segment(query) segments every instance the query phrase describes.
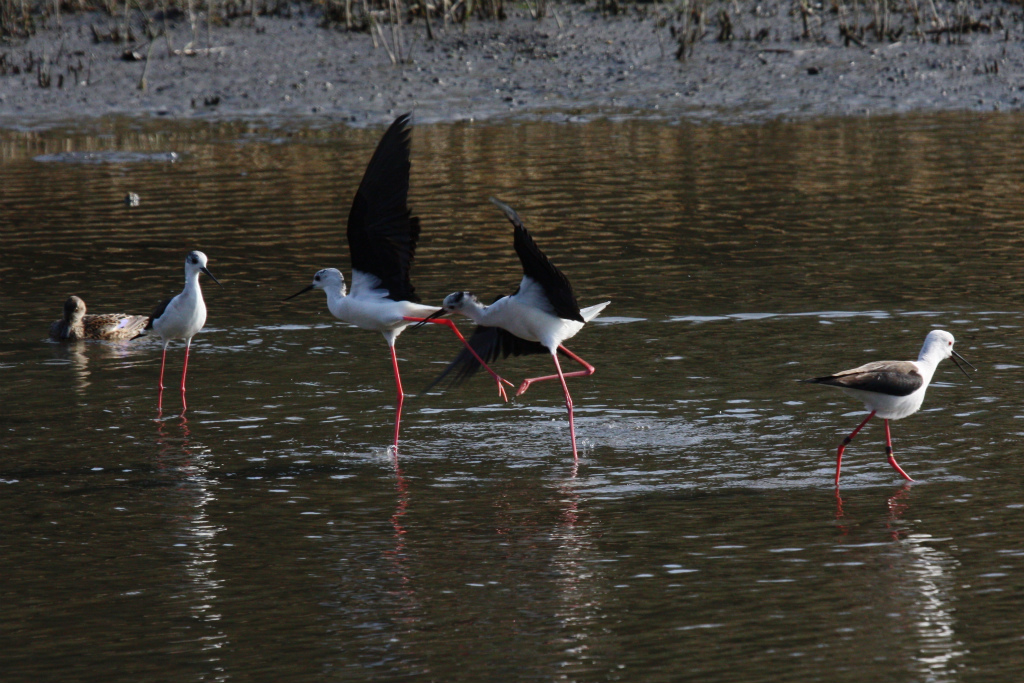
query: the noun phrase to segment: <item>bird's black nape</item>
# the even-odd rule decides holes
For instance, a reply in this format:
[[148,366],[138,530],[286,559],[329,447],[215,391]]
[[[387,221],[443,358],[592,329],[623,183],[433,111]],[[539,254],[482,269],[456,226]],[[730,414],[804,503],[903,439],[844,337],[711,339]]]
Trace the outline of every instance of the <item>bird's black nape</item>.
[[547,258],[532,239],[518,214],[508,205],[491,196],[490,201],[500,208],[514,227],[514,248],[521,261],[525,275],[538,283],[543,289],[557,316],[563,319],[577,321],[581,323],[585,321],[580,311],[576,297],[568,278],[555,266]]
[[377,276],[393,301],[420,301],[411,283],[409,274],[420,232],[420,223],[408,206],[411,131],[410,124],[411,114],[403,114],[394,121],[382,137],[367,167],[350,209],[347,227],[347,235],[353,269]]

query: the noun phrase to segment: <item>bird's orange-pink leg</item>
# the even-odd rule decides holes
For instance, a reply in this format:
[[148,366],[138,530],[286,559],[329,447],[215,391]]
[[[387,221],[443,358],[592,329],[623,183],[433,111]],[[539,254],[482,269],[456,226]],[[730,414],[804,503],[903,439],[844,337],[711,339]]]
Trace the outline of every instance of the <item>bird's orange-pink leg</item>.
[[406,316],[405,320],[414,322],[438,324],[449,327],[460,340],[466,348],[482,366],[496,381],[498,388],[499,394],[506,403],[508,399],[503,383],[509,386],[515,386],[510,382],[501,377],[489,367],[486,363],[469,344],[452,320],[446,319],[430,319],[410,317]]
[[158,406],[158,413],[162,413],[162,398],[165,387],[163,382],[166,358],[167,344],[165,343],[163,348],[159,383]]
[[568,415],[574,462],[578,462],[578,457],[574,421],[573,403],[564,378],[571,375],[564,375],[562,371],[557,357],[557,353],[552,355],[556,368],[557,376],[560,380],[564,393]]
[[401,414],[404,401],[404,393],[400,378],[399,368],[394,345],[389,345],[391,358],[393,366],[397,392],[397,402],[394,431],[394,438],[393,442],[396,455],[397,455],[398,444]]
[[[592,375],[596,371],[594,367],[575,354],[570,351],[565,347],[560,345],[558,348],[570,358],[583,366],[583,370],[562,374],[560,367],[558,368],[559,374],[526,379],[522,383],[516,393],[516,397],[522,394],[529,388],[531,384],[556,379],[561,379],[563,384],[565,378]],[[557,355],[556,353],[555,358],[556,367],[558,367]]]
[[910,476],[906,474],[904,470],[899,466],[894,458],[889,425],[889,420],[885,419],[886,441],[886,453],[889,464],[907,481],[914,481]]
[[187,408],[185,394],[186,390],[186,378],[189,355],[191,339],[190,337],[186,342],[186,350],[184,360],[181,384],[182,414],[183,416]]
[[840,473],[842,458],[845,448],[861,430],[875,414],[873,410],[856,429],[844,439],[838,448],[835,481],[835,487],[839,486]]

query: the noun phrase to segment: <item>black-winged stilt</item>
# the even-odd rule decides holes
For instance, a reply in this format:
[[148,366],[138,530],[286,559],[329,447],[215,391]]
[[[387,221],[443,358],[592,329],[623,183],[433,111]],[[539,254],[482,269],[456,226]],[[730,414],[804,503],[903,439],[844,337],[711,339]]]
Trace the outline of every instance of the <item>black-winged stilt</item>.
[[145,316],[122,314],[86,314],[86,304],[79,296],[71,295],[66,301],[63,307],[63,318],[51,324],[49,335],[54,341],[78,341],[87,339],[117,341],[130,340],[139,334],[145,327],[149,318]]
[[[469,346],[476,354],[462,352],[430,386],[435,385],[453,371],[455,384],[465,380],[479,368],[478,356],[487,361],[510,356],[550,352],[558,374],[525,379],[517,390],[517,396],[525,392],[532,383],[558,379],[563,389],[568,415],[574,460],[578,460],[572,400],[564,378],[591,375],[596,371],[594,367],[564,347],[562,343],[579,332],[587,322],[597,317],[610,302],[605,302],[581,310],[569,280],[540,250],[513,208],[491,197],[492,202],[502,210],[514,228],[514,247],[523,267],[524,274],[520,284],[512,295],[501,297],[489,306],[483,304],[470,292],[457,292],[447,296],[438,315],[446,312],[462,314],[472,319],[478,326],[469,340]],[[582,365],[583,370],[563,373],[557,356],[559,352]]]
[[[347,233],[352,265],[351,290],[347,292],[343,275],[335,268],[322,269],[315,274],[312,284],[286,299],[286,301],[316,288],[326,292],[330,312],[337,318],[363,329],[382,333],[389,347],[397,391],[397,402],[393,444],[397,453],[401,413],[405,396],[401,382],[395,347],[396,338],[412,323],[422,323],[428,316],[438,313],[437,307],[420,304],[410,279],[410,270],[420,232],[420,219],[412,214],[407,204],[410,172],[410,114],[403,114],[394,121],[381,139],[367,167],[352,204],[348,219]],[[449,327],[468,348],[468,344],[451,320],[433,320],[429,321]],[[497,382],[500,396],[508,400],[502,383],[512,385],[487,368]]]
[[835,484],[838,488],[843,453],[846,447],[871,418],[877,415],[885,420],[886,440],[886,454],[890,465],[907,481],[913,481],[897,463],[893,455],[889,421],[904,418],[918,411],[922,404],[927,389],[939,362],[950,357],[965,376],[970,377],[958,361],[962,361],[974,370],[976,368],[953,349],[954,335],[942,330],[933,330],[927,335],[917,361],[882,361],[869,363],[855,368],[830,375],[800,381],[838,387],[849,395],[864,402],[869,414],[838,446]]
[[202,329],[206,321],[207,311],[199,281],[200,274],[204,273],[220,286],[218,281],[207,268],[208,257],[201,251],[190,251],[185,260],[185,287],[181,293],[155,307],[143,332],[136,336],[142,336],[150,330],[155,331],[163,341],[158,404],[158,411],[162,412],[163,381],[167,348],[170,341],[174,339],[184,339],[186,344],[181,383],[182,416],[187,408],[185,397],[185,384],[191,341],[192,337]]

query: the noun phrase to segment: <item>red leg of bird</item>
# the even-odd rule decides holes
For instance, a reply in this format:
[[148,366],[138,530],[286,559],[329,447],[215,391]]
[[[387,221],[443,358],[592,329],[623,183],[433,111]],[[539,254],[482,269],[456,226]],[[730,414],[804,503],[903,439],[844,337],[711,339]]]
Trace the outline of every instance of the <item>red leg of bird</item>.
[[842,458],[845,448],[875,414],[873,410],[856,429],[844,439],[838,448],[835,481],[835,487],[839,486],[840,473]]
[[395,419],[393,446],[397,455],[401,414],[404,401],[404,392],[402,387],[397,359],[394,347],[392,344],[389,348],[393,367],[397,392],[397,403]]
[[191,338],[186,340],[186,350],[184,360],[181,384],[182,414],[183,416],[187,408],[185,394],[186,388],[186,380],[187,370],[190,348]]
[[162,403],[163,391],[165,387],[163,382],[166,358],[167,345],[165,344],[163,349],[160,374],[158,402],[158,412],[162,412]]
[[[565,347],[560,345],[558,348],[570,358],[583,366],[583,370],[562,374],[559,367],[559,374],[525,379],[515,394],[519,396],[527,390],[531,384],[556,379],[562,379],[564,385],[564,378],[593,375],[596,370],[594,367],[572,352]],[[556,366],[558,365],[556,356]]]
[[556,367],[557,376],[560,380],[564,393],[568,415],[574,462],[578,462],[578,457],[574,424],[573,404],[565,381],[565,377],[572,376],[563,374],[556,354],[552,354],[553,359]]
[[893,455],[893,450],[891,442],[891,437],[888,418],[885,420],[886,440],[886,453],[889,464],[907,481],[914,481],[897,463]]
[[422,318],[404,317],[405,321],[424,322],[442,325],[449,327],[460,340],[466,348],[482,366],[496,381],[499,393],[503,400],[507,402],[508,398],[503,383],[509,386],[515,386],[510,382],[501,377],[489,367],[486,363],[469,344],[452,320],[446,319],[433,319],[427,320]]

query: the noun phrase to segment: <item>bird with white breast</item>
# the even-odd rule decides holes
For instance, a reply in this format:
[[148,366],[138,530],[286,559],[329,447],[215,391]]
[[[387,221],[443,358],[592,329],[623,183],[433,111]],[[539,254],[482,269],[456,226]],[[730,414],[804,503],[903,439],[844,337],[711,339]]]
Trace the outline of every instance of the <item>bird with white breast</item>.
[[155,307],[145,328],[138,336],[142,336],[150,330],[155,331],[163,341],[163,348],[160,375],[158,411],[162,413],[163,381],[167,351],[170,341],[177,339],[184,340],[186,344],[181,383],[182,417],[187,409],[185,396],[186,390],[186,379],[189,355],[192,338],[204,327],[207,317],[207,311],[200,285],[200,274],[205,274],[220,286],[220,283],[207,268],[208,258],[202,251],[190,251],[185,260],[185,286],[182,292]]
[[953,349],[954,335],[942,330],[933,330],[927,335],[917,361],[882,361],[869,363],[852,369],[825,376],[800,381],[837,387],[849,395],[864,402],[869,414],[852,433],[846,436],[838,448],[835,481],[838,488],[843,454],[846,447],[875,414],[885,420],[887,460],[894,470],[908,481],[914,481],[897,463],[893,454],[889,421],[904,418],[919,410],[939,362],[947,358],[952,358],[957,367],[970,379],[968,374],[959,361],[974,369],[972,365]]
[[[472,319],[478,326],[468,341],[473,355],[463,350],[430,386],[434,386],[454,371],[453,383],[461,383],[480,367],[479,357],[488,362],[503,357],[542,353],[550,353],[558,374],[525,379],[515,394],[520,396],[534,383],[556,379],[560,381],[567,409],[574,460],[578,460],[573,404],[565,378],[593,375],[595,368],[565,347],[563,342],[573,337],[590,321],[597,317],[610,301],[580,309],[570,281],[545,255],[536,244],[517,213],[506,204],[492,197],[492,202],[502,210],[514,227],[513,244],[524,271],[520,286],[510,295],[501,297],[489,306],[483,304],[470,292],[455,292],[445,297],[441,310],[435,316],[445,313],[458,313]],[[582,365],[582,370],[563,373],[558,358],[559,353]]]

